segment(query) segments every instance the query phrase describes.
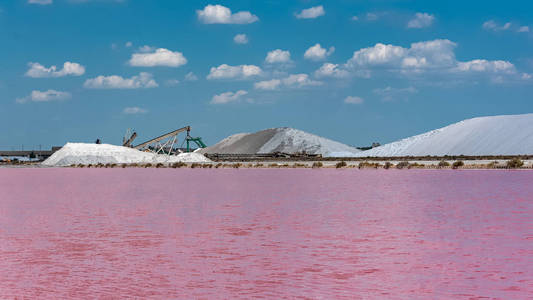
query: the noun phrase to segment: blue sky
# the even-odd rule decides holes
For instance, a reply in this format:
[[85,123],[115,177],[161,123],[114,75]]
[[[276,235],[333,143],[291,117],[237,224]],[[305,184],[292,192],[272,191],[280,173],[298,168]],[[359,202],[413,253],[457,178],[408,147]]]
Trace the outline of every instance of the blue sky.
[[0,126],[0,148],[61,145],[68,141],[92,142],[98,137],[109,143],[119,144],[127,128],[134,128],[143,140],[185,125],[193,126],[193,135],[202,136],[209,145],[231,134],[284,126],[293,127],[356,146],[369,145],[372,141],[389,142],[475,116],[529,113],[533,111],[533,4],[526,1],[424,1],[342,1],[258,1],[84,0],[12,0],[0,2]]

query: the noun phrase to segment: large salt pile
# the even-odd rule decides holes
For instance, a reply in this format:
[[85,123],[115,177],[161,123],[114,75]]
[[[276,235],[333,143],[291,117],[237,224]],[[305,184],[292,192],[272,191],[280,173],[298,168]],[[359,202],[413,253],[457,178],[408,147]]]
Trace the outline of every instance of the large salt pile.
[[46,166],[67,166],[75,164],[102,164],[115,163],[119,164],[134,163],[162,163],[185,162],[210,162],[210,160],[200,153],[184,153],[177,155],[168,155],[156,154],[148,152],[144,152],[131,148],[106,144],[69,143],[68,143],[43,162],[41,163]]
[[285,128],[276,128],[268,129],[252,133],[242,133],[229,136],[218,143],[210,147],[201,150],[202,153],[237,154],[256,154],[280,152],[287,153],[298,153],[305,152],[311,154],[320,154],[325,157],[346,157],[353,156],[360,151],[359,149],[325,138],[296,129],[283,127]]
[[533,114],[524,114],[522,115],[508,115],[481,117],[466,120],[438,129],[407,138],[366,151],[361,152],[356,156],[365,157],[417,156],[432,155],[430,156],[461,155],[479,156],[488,155],[533,155]]

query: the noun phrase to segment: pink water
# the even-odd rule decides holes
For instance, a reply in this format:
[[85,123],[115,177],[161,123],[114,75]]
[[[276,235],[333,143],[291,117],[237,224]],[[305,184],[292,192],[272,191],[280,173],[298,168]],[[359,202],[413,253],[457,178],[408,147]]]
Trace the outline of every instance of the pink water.
[[225,299],[245,298],[382,299],[524,299],[533,297],[533,171],[429,170],[371,170],[249,169],[228,170],[186,169],[0,169],[0,298],[56,299],[127,298],[190,299],[194,298]]

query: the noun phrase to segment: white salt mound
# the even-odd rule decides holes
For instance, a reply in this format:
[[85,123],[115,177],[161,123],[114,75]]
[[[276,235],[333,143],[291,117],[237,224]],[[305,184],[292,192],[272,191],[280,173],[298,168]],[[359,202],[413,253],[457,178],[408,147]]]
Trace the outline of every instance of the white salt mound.
[[438,129],[407,138],[359,153],[357,156],[362,157],[420,156],[468,155],[472,156],[493,155],[533,155],[533,114],[523,114],[521,115],[506,115],[472,118]]
[[276,128],[268,129],[252,133],[241,133],[230,136],[210,147],[201,150],[202,153],[239,154],[258,154],[279,152],[288,153],[298,153],[305,152],[311,154],[320,154],[325,157],[346,157],[353,156],[357,153],[361,152],[359,149],[322,137],[299,130],[285,127],[286,128]]
[[105,144],[69,143],[68,143],[43,162],[42,165],[49,166],[68,166],[74,164],[103,164],[114,163],[118,164],[141,163],[166,163],[183,162],[187,163],[200,162],[212,162],[200,153],[184,153],[177,155],[170,155],[156,154],[148,152],[143,152],[132,148]]

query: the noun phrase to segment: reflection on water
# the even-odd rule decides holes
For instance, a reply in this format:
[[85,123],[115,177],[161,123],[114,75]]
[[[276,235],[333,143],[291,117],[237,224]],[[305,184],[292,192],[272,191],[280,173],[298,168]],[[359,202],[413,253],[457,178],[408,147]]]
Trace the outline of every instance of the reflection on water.
[[533,298],[533,171],[372,170],[247,169],[235,170],[159,169],[1,169],[0,177],[0,298],[160,298],[293,298],[297,296],[320,299],[344,298],[449,299],[490,298],[513,299]]

